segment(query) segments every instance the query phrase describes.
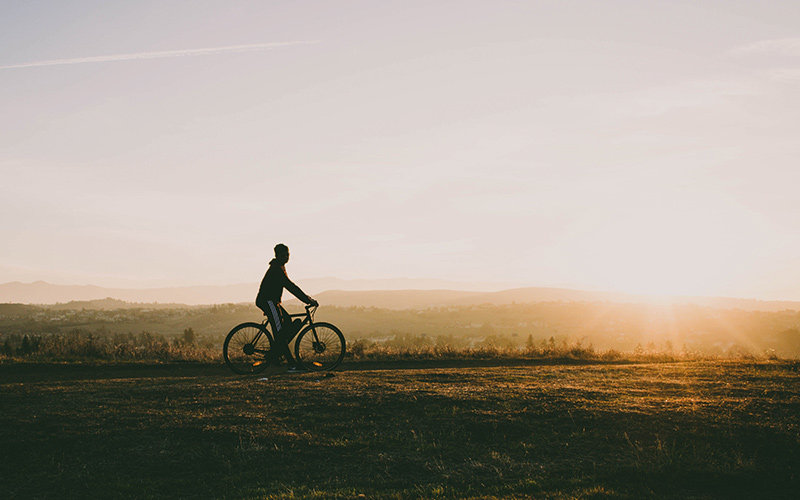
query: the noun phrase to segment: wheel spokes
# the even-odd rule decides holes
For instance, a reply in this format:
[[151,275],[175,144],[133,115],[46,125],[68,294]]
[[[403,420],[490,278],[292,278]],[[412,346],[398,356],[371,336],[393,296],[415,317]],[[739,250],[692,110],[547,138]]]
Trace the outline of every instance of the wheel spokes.
[[298,341],[298,354],[303,363],[312,369],[324,370],[333,366],[340,361],[343,354],[344,345],[339,333],[327,326],[321,325],[315,325],[302,336]]
[[267,362],[266,355],[270,347],[268,337],[258,324],[248,324],[241,327],[230,334],[227,343],[225,350],[226,361],[235,372],[242,373],[250,373],[261,370]]

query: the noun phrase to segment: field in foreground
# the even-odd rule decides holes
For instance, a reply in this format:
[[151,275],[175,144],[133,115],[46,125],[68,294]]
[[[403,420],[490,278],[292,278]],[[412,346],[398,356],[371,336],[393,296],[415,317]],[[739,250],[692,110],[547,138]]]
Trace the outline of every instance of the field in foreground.
[[690,362],[665,364],[583,365],[510,364],[505,366],[427,365],[346,365],[330,379],[314,374],[290,375],[277,370],[254,377],[233,376],[221,365],[68,365],[0,364],[0,474],[4,498],[207,498],[236,499],[359,498],[627,498],[795,498],[800,484],[800,365],[796,362]]

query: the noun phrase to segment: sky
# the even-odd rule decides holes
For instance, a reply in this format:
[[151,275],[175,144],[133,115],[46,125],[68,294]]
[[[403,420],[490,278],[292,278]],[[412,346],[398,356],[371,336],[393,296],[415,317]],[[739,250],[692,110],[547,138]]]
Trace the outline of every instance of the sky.
[[425,278],[655,294],[710,295],[800,301],[800,4],[794,0],[416,1],[106,1],[2,0],[0,10],[0,281],[139,287],[259,282],[278,242],[288,244],[293,256],[286,269],[295,281],[329,276],[345,279]]

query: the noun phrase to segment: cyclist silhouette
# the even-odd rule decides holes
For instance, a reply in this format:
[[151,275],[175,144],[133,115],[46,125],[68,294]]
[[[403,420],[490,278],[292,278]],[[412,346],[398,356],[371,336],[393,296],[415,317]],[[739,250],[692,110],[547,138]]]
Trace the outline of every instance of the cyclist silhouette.
[[261,283],[255,303],[264,313],[267,317],[275,337],[278,352],[270,354],[277,363],[279,356],[284,356],[289,364],[289,372],[303,371],[291,354],[288,344],[298,332],[302,322],[298,319],[293,322],[281,304],[282,295],[284,288],[300,300],[309,305],[318,305],[318,302],[306,294],[289,279],[285,267],[290,255],[288,247],[281,243],[274,247],[275,258],[270,261],[268,269]]

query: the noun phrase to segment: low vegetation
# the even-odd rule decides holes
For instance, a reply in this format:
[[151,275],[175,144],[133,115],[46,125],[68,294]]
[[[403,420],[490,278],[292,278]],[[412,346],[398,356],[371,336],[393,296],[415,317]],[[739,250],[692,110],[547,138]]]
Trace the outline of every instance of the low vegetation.
[[[397,335],[385,341],[358,339],[349,344],[346,356],[350,362],[430,361],[443,360],[579,360],[597,362],[667,362],[708,359],[712,357],[686,351],[660,350],[650,345],[647,349],[639,346],[632,351],[598,350],[592,345],[585,345],[580,341],[556,343],[554,338],[537,342],[530,336],[524,346],[518,346],[510,339],[494,336],[487,337],[471,345],[445,338],[433,343],[427,336]],[[174,362],[223,363],[220,343],[217,339],[199,338],[191,328],[187,328],[181,336],[169,339],[163,335],[147,333],[110,335],[103,332],[89,333],[76,329],[64,334],[48,334],[37,336],[9,336],[0,351],[0,362],[91,362],[170,363]],[[734,359],[779,359],[772,352],[761,356],[739,354]]]
[[[421,359],[476,358],[626,360],[678,360],[711,358],[756,359],[797,358],[800,354],[800,311],[771,312],[724,310],[695,306],[666,306],[602,303],[553,303],[469,306],[420,310],[396,310],[356,307],[322,307],[317,318],[340,326],[348,340],[351,360],[377,361],[413,358]],[[166,362],[181,361],[209,362],[220,361],[222,341],[230,328],[243,321],[261,321],[261,313],[252,305],[232,304],[198,307],[138,305],[109,300],[69,305],[39,306],[0,304],[0,361],[112,361]]]

